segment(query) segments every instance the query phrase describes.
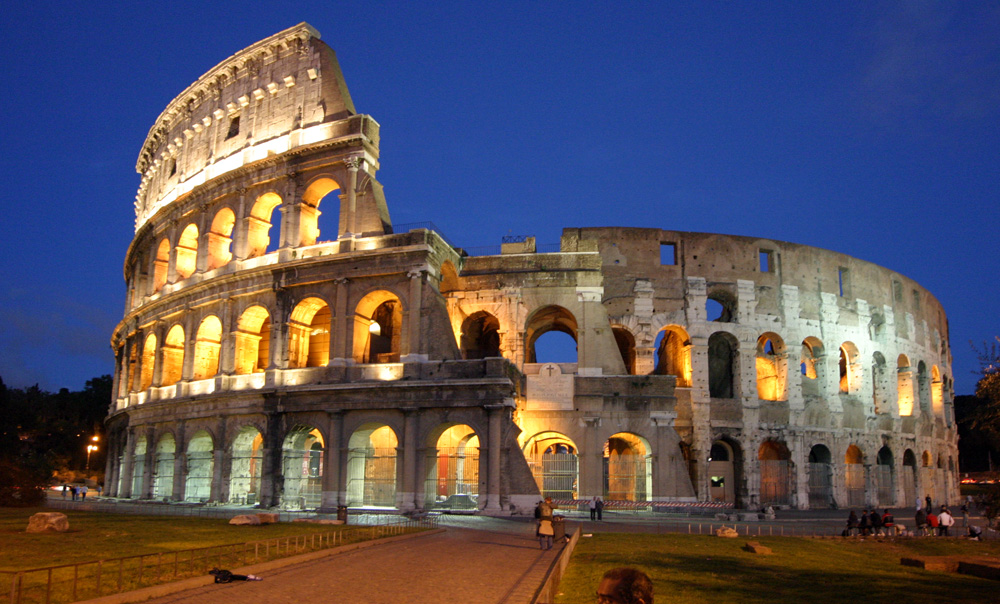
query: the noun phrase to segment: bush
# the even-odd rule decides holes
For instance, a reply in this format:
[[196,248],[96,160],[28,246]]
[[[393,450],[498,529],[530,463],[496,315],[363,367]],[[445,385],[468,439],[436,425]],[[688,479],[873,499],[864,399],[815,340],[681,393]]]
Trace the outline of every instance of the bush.
[[8,460],[0,460],[0,506],[9,507],[23,507],[40,505],[45,499],[48,480],[48,473],[46,469],[35,464],[22,465]]

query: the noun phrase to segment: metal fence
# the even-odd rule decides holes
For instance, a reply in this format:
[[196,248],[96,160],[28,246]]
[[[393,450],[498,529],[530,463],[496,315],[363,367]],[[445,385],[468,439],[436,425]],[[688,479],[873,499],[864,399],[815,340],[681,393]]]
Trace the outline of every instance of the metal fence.
[[13,571],[0,571],[0,602],[11,604],[61,604],[128,591],[185,578],[204,575],[213,567],[236,567],[358,542],[402,534],[434,526],[432,520],[401,519],[393,523],[341,529],[326,532],[215,546]]

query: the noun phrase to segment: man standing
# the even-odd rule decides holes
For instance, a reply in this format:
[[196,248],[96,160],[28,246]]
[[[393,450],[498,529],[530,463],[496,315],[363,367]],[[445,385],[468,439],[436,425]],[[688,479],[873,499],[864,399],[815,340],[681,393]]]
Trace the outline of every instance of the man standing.
[[589,506],[590,518],[591,521],[595,521],[597,514],[597,498],[598,497],[594,496],[587,506]]
[[537,506],[535,511],[535,515],[537,523],[536,528],[536,535],[539,540],[540,547],[544,551],[552,548],[553,542],[554,528],[552,524],[553,516],[553,508],[551,502],[551,497],[546,497],[544,501],[540,501]]
[[939,527],[938,532],[939,536],[950,536],[949,531],[950,527],[954,525],[955,521],[948,508],[944,506],[942,506],[940,514],[938,516],[938,521]]
[[627,567],[613,569],[605,573],[600,582],[597,591],[597,604],[653,604],[653,589],[651,581],[645,573],[636,569]]
[[596,504],[597,520],[602,522],[602,515],[604,507],[603,500],[598,496]]

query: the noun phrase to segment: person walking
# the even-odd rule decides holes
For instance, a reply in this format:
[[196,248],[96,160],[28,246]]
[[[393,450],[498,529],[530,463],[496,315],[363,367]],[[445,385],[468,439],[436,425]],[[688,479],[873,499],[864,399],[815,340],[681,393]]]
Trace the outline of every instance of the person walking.
[[962,513],[963,521],[963,525],[962,523],[963,528],[967,528],[970,525],[968,524],[969,518],[969,506],[967,502],[962,504],[960,510]]
[[938,516],[938,521],[939,525],[938,532],[939,536],[951,536],[949,531],[950,527],[954,525],[955,521],[949,510],[946,506],[942,506],[940,514]]
[[927,526],[927,514],[922,508],[918,507],[915,516],[915,535],[922,535],[926,534]]
[[927,514],[927,524],[929,535],[934,536],[937,532],[938,527],[939,529],[939,520],[938,516],[933,513],[933,511],[929,511]]
[[597,505],[597,498],[595,495],[591,500],[588,505],[589,506],[590,518],[591,521],[595,521],[597,515],[596,511]]
[[933,509],[931,496],[928,493],[925,497],[926,509],[927,513],[931,515]]
[[858,530],[859,526],[859,520],[857,515],[855,511],[851,510],[848,517],[844,536],[850,536],[856,534]]
[[88,488],[85,484],[80,487],[80,501],[84,501],[88,492]]
[[539,502],[535,510],[536,526],[536,536],[539,540],[540,548],[544,551],[552,548],[553,542],[554,528],[552,523],[553,517],[553,510],[551,502],[551,497],[546,497],[544,500]]
[[882,525],[885,531],[888,536],[896,536],[896,529],[894,521],[894,517],[889,509],[885,509],[884,513],[882,517]]
[[65,500],[68,492],[69,491],[69,487],[65,482],[62,489],[62,499]]
[[77,501],[78,493],[78,488],[76,485],[72,485],[71,488],[71,500],[73,501]]

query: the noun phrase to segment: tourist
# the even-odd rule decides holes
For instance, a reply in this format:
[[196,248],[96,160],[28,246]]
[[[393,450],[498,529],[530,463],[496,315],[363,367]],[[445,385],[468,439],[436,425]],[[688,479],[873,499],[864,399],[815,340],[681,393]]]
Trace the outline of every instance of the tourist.
[[933,513],[933,511],[929,511],[927,514],[927,523],[928,531],[931,536],[934,536],[939,526],[939,520],[938,516]]
[[919,496],[916,499],[916,504],[915,509],[918,511],[922,509],[923,503],[923,502]]
[[939,526],[938,531],[939,536],[950,536],[949,530],[951,526],[953,526],[955,522],[954,517],[950,514],[950,510],[945,506],[941,506],[941,511],[938,517]]
[[88,492],[88,488],[85,484],[80,487],[79,493],[80,491],[80,501],[84,501]]
[[896,532],[893,513],[891,513],[889,509],[885,509],[884,513],[882,517],[882,525],[884,528],[887,535],[892,536],[896,534]]
[[932,513],[932,500],[930,495],[929,494],[925,496],[926,509],[928,514]]
[[922,508],[918,507],[915,516],[915,535],[922,535],[926,533],[927,525],[927,515]]
[[860,516],[858,526],[861,536],[868,536],[870,532],[871,526],[870,519],[867,510],[863,510]]
[[596,505],[597,517],[597,521],[602,521],[603,511],[604,507],[604,503],[602,499],[598,496]]
[[78,488],[76,485],[72,485],[71,488],[71,500],[73,501],[77,501],[78,493]]
[[856,534],[858,530],[859,526],[859,520],[857,515],[855,511],[851,510],[848,517],[847,521],[847,525],[844,536],[848,536]]
[[875,508],[872,508],[869,517],[869,521],[871,525],[872,529],[872,535],[878,535],[883,534],[882,522],[882,518]]
[[982,529],[977,526],[968,526],[968,537],[970,540],[979,541],[981,540]]
[[594,496],[588,505],[590,514],[590,520],[595,522],[597,514],[597,498],[598,497]]
[[62,489],[62,499],[65,500],[68,492],[69,491],[69,487],[65,482]]
[[539,541],[540,547],[543,551],[552,549],[554,530],[552,523],[553,517],[553,509],[551,497],[546,497],[544,501],[540,501],[535,509],[536,527],[536,535]]
[[235,574],[228,570],[221,570],[217,568],[214,568],[208,572],[209,574],[214,576],[214,583],[229,583],[233,581],[259,581],[263,578],[253,574],[243,575]]
[[634,568],[623,567],[610,570],[603,575],[597,590],[597,604],[653,604],[653,587],[650,578],[643,572]]
[[968,522],[969,518],[969,506],[967,502],[962,504],[960,509],[962,513],[963,520],[963,524],[962,526],[967,528],[969,526]]

